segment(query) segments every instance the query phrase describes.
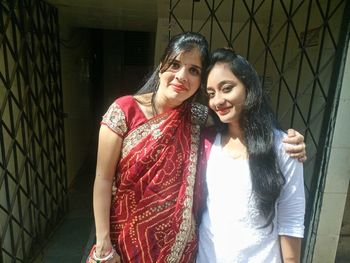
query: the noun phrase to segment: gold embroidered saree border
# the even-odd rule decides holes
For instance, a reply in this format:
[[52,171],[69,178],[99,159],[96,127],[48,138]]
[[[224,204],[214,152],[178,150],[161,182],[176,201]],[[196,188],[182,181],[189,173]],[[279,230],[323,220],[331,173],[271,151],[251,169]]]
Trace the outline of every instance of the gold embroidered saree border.
[[157,128],[168,118],[168,114],[164,114],[164,115],[152,119],[141,125],[135,129],[131,132],[124,138],[123,143],[121,155],[121,158],[123,158],[129,154],[131,150],[147,136],[152,133],[154,139],[156,139],[161,135],[161,131]]
[[182,215],[182,221],[180,225],[179,231],[176,236],[174,245],[171,247],[170,252],[166,259],[166,262],[171,263],[176,263],[180,261],[182,257],[183,252],[191,238],[193,231],[193,225],[195,222],[192,211],[193,207],[194,189],[196,172],[197,164],[198,152],[200,136],[200,126],[192,123],[191,130],[191,151],[189,157],[190,161],[188,169],[189,169],[189,174],[186,181],[187,184],[186,187],[184,203],[184,209]]

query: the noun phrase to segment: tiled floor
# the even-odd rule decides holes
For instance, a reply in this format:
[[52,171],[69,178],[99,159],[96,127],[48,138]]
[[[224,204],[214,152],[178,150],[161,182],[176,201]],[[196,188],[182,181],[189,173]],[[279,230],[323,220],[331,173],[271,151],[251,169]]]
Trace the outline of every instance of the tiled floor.
[[92,187],[94,176],[95,165],[93,161],[92,162],[86,161],[87,165],[82,169],[69,190],[69,211],[61,224],[53,234],[45,248],[36,258],[32,263],[77,263],[84,262],[85,255],[87,252],[93,241],[94,232],[92,228],[93,226],[92,199]]

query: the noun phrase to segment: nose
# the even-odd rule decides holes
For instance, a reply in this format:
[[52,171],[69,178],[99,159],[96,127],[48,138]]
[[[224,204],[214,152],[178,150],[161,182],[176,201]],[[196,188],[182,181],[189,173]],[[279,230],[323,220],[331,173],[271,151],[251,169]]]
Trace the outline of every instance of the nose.
[[186,69],[183,65],[177,72],[175,77],[177,77],[175,78],[181,82],[183,82],[187,81],[187,74]]
[[217,109],[223,106],[225,102],[225,100],[220,94],[219,92],[218,94],[216,94],[212,99],[211,97],[211,101],[216,109]]

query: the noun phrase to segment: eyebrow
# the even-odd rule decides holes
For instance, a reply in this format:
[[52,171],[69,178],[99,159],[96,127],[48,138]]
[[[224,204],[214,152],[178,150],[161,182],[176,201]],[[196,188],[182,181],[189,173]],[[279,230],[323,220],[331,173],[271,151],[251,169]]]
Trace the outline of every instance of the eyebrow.
[[[192,66],[200,70],[202,70],[202,67],[199,66],[194,64],[189,64]],[[181,61],[177,59],[173,59],[172,62],[174,62],[183,63]]]
[[192,66],[200,70],[202,70],[202,67],[198,66],[194,64],[192,64]]
[[[222,80],[224,81],[220,81],[218,85],[220,89],[221,88],[226,84],[231,84],[235,85],[237,83],[231,80]],[[207,86],[207,89],[214,89],[210,86]]]

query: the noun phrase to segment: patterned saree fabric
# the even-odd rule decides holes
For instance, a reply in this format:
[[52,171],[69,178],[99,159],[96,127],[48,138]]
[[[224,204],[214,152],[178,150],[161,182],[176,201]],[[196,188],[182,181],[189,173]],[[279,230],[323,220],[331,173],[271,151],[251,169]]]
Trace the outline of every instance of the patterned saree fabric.
[[187,103],[178,108],[147,120],[134,100],[130,95],[116,100],[105,115],[102,122],[123,138],[121,157],[117,169],[113,190],[111,212],[111,239],[122,258],[123,262],[192,262],[197,246],[197,238],[194,206],[196,207],[194,194],[200,127],[193,119],[193,105]]

